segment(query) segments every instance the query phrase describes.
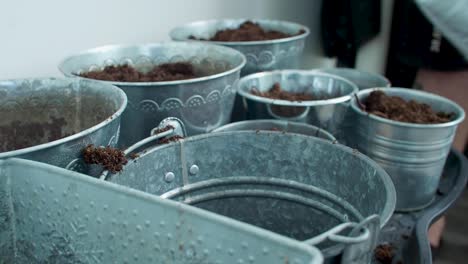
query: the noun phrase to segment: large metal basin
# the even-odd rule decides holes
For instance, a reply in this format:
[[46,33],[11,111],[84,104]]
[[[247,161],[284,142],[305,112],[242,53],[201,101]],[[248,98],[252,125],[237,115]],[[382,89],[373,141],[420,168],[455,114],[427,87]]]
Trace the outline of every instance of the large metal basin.
[[[388,95],[401,97],[406,100],[414,100],[418,102],[429,104],[434,110],[450,113],[455,113],[456,117],[453,121],[440,124],[414,124],[395,121],[383,118],[367,113],[360,109],[354,97],[351,102],[353,126],[352,132],[348,135],[354,139],[349,141],[358,149],[381,165],[388,173],[394,182],[397,194],[397,202],[396,209],[405,211],[421,209],[430,204],[436,192],[446,159],[452,144],[458,124],[465,118],[464,110],[454,102],[437,95],[421,91],[403,88],[385,88],[381,90]],[[371,92],[379,89],[361,90],[356,96],[363,102]]]
[[68,264],[120,263],[144,264],[155,263],[185,264],[190,263],[277,263],[318,264],[323,263],[323,257],[316,248],[270,232],[199,209],[91,178],[84,175],[41,163],[19,159],[0,160],[0,262],[7,264],[45,263]]
[[80,157],[82,149],[89,144],[108,146],[116,146],[119,138],[120,117],[127,104],[127,98],[124,92],[118,88],[109,84],[77,79],[50,79],[25,79],[0,81],[0,136],[1,140],[0,145],[3,152],[0,151],[0,159],[18,157],[47,163],[61,167],[65,167]]
[[201,43],[167,42],[153,44],[129,46],[106,46],[85,51],[64,60],[58,68],[67,76],[74,77],[83,72],[102,68],[108,65],[130,64],[136,68],[143,70],[156,65],[169,62],[189,62],[193,64],[196,72],[203,77],[177,81],[153,82],[107,82],[115,85],[123,89],[129,98],[129,106],[122,117],[121,139],[118,144],[122,147],[127,147],[148,136],[151,130],[165,118],[170,116],[180,118],[184,123],[188,134],[192,135],[209,132],[214,129],[229,122],[236,91],[234,83],[239,79],[239,73],[245,62],[245,57],[238,51],[225,47]]
[[[334,239],[328,232],[334,232],[344,224],[348,227],[358,227],[350,223],[359,223],[374,215],[380,216],[380,221],[374,222],[373,228],[369,228],[371,236],[375,236],[391,216],[395,205],[395,191],[392,183],[385,171],[369,158],[347,147],[324,140],[304,135],[263,131],[238,131],[205,134],[187,138],[178,142],[145,150],[139,153],[139,157],[125,167],[119,174],[107,175],[107,180],[112,182],[185,203],[258,226],[295,239],[316,245],[323,251],[324,255],[331,259],[344,252],[350,251],[358,261],[344,263],[363,263],[370,258],[375,241],[369,237],[350,246],[350,241],[358,238]],[[352,236],[347,230],[344,234]]]

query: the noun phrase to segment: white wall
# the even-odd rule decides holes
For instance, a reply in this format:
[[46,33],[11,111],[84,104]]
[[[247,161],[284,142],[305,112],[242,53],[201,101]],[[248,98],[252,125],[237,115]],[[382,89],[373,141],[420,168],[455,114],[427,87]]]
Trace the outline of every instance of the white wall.
[[311,33],[307,47],[305,68],[329,65],[334,61],[321,56],[320,38],[318,25],[321,0],[237,0],[233,1],[221,0],[111,0],[81,0],[77,1],[57,0],[47,0],[37,1],[17,0],[11,1],[1,0],[0,11],[0,79],[47,76],[61,76],[57,68],[58,63],[66,56],[85,49],[107,44],[130,43],[144,43],[168,40],[168,31],[177,25],[196,20],[216,18],[269,18],[289,20],[305,24],[311,28]]

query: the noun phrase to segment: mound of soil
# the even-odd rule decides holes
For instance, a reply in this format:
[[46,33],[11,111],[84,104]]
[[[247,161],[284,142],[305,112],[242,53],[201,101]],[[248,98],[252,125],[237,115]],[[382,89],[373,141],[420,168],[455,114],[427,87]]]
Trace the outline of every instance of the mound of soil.
[[372,91],[363,104],[360,104],[363,110],[380,117],[396,121],[419,124],[435,124],[449,122],[455,118],[455,113],[436,112],[427,104],[423,103],[419,103],[413,100],[407,101],[400,97],[396,96],[390,96],[381,91]]
[[91,71],[80,74],[79,76],[98,80],[124,82],[153,82],[170,81],[190,79],[197,77],[193,65],[187,62],[178,62],[176,63],[167,63],[155,66],[153,69],[146,73],[140,72],[133,67],[129,65],[106,66],[103,70]]
[[[235,42],[240,41],[255,41],[270,40],[286,38],[298,35],[305,33],[305,30],[301,29],[298,33],[293,35],[284,33],[279,31],[271,30],[266,30],[260,27],[260,25],[251,21],[247,21],[243,23],[236,29],[228,29],[217,31],[215,35],[208,40],[213,41]],[[208,39],[198,38],[190,35],[189,39],[204,40]]]
[[319,99],[310,94],[304,93],[294,93],[286,91],[281,89],[281,87],[279,83],[275,83],[270,90],[269,90],[265,92],[261,92],[257,89],[255,87],[251,89],[251,93],[254,95],[268,98],[272,99],[276,99],[292,101],[299,101],[297,102],[315,100]]
[[395,256],[394,249],[395,248],[391,245],[387,244],[383,244],[379,245],[375,248],[374,253],[375,259],[381,263],[382,264],[392,264],[394,256]]

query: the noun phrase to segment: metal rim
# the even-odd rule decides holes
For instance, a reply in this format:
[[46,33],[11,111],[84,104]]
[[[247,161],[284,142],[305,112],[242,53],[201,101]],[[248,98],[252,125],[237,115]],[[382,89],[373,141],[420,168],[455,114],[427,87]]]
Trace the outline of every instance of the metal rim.
[[417,95],[425,98],[429,98],[437,100],[445,104],[452,106],[456,111],[457,118],[454,120],[449,122],[436,124],[418,124],[396,121],[377,116],[364,111],[357,105],[356,98],[351,98],[351,107],[353,111],[364,117],[383,123],[395,126],[405,127],[412,128],[418,128],[429,129],[442,128],[454,126],[462,122],[465,117],[465,113],[463,109],[456,103],[446,98],[432,93],[407,88],[392,87],[388,88],[373,88],[360,91],[355,95],[361,100],[369,95],[372,91],[382,91],[387,94],[393,95],[393,92],[398,92],[403,91],[408,94]]
[[[195,43],[166,41],[168,42],[151,43],[138,45],[137,44],[131,45],[110,45],[102,46],[82,51],[73,55],[67,57],[59,64],[58,68],[65,76],[103,82],[123,87],[128,86],[157,86],[174,85],[195,83],[202,82],[226,76],[239,71],[243,68],[246,63],[246,57],[240,52],[231,48],[205,43]],[[82,77],[77,75],[67,68],[69,62],[80,57],[80,56],[112,50],[126,48],[141,48],[148,49],[161,47],[166,46],[173,46],[177,47],[190,46],[194,48],[201,47],[210,47],[218,50],[230,56],[236,57],[240,60],[240,64],[234,65],[231,69],[215,74],[206,76],[183,80],[152,82],[122,82],[99,80]]]
[[[27,153],[29,153],[56,146],[79,138],[94,132],[98,130],[112,122],[121,115],[124,111],[127,105],[127,97],[125,93],[119,88],[113,85],[102,83],[98,83],[102,88],[115,90],[113,92],[117,93],[122,101],[121,105],[112,115],[108,117],[103,121],[91,127],[70,136],[66,137],[53,141],[29,147],[11,151],[0,153],[0,158],[4,158],[21,155]],[[75,79],[57,78],[36,78],[28,80],[35,80],[44,81],[48,80],[53,81],[57,80],[64,81],[71,83],[76,81]],[[96,82],[85,80],[79,80],[81,86],[82,85],[88,83],[96,83]],[[21,80],[22,79],[14,79],[8,80],[0,81],[0,86],[3,83]]]
[[[319,144],[327,144],[332,145],[337,148],[352,155],[356,156],[363,161],[371,165],[380,176],[386,191],[386,203],[380,215],[381,218],[380,227],[383,227],[391,217],[394,211],[396,204],[396,191],[390,176],[374,161],[365,155],[358,152],[346,146],[321,139],[299,134],[289,135],[281,135],[284,136],[289,136],[302,137],[308,140],[315,141]],[[186,142],[197,141],[212,137],[222,137],[228,134],[234,134],[257,135],[257,131],[230,131],[230,132],[202,134],[186,138],[179,141],[163,145],[155,146],[141,152],[139,156],[143,157],[159,150],[170,147],[175,144],[186,144]],[[269,134],[273,136],[278,134],[272,131],[261,131],[258,133]],[[108,177],[118,177],[118,174],[109,174]]]
[[142,191],[130,188],[120,185],[96,179],[82,174],[46,164],[33,161],[15,158],[4,161],[0,160],[0,165],[5,165],[18,164],[25,167],[30,167],[49,171],[56,174],[61,174],[73,178],[78,182],[86,184],[89,184],[115,192],[120,192],[128,195],[135,196],[138,200],[154,203],[166,207],[170,206],[179,208],[183,212],[187,212],[198,217],[206,219],[210,221],[217,222],[234,228],[243,230],[248,233],[252,234],[256,237],[263,237],[272,241],[281,243],[291,248],[298,248],[303,251],[308,253],[315,258],[314,263],[323,263],[323,257],[320,251],[315,247],[310,246],[303,243],[299,243],[295,240],[291,238],[277,234],[273,232],[260,228],[214,213],[177,202],[160,198]]
[[[308,124],[304,123],[287,121],[283,120],[267,119],[260,119],[256,120],[249,120],[236,122],[225,125],[218,128],[212,131],[213,132],[222,133],[220,132],[243,131],[249,131],[254,129],[237,129],[238,126],[254,124],[267,124],[283,126],[289,126],[289,124],[296,126],[301,126],[310,129],[315,129],[318,133],[322,133],[328,140],[335,141],[336,139],[332,134],[325,130],[315,126]],[[285,131],[288,133],[301,134],[295,132]]]
[[[205,20],[197,21],[182,25],[175,28],[171,30],[169,34],[171,39],[179,41],[200,42],[206,43],[210,43],[227,46],[248,46],[257,45],[274,44],[281,43],[290,42],[306,38],[310,33],[310,29],[303,25],[297,23],[286,21],[275,20],[261,19],[235,19]],[[287,25],[293,26],[298,28],[298,31],[302,29],[306,32],[299,35],[290,37],[272,40],[252,41],[234,41],[230,42],[224,41],[197,40],[191,40],[187,38],[181,38],[177,37],[177,32],[187,27],[195,27],[200,24],[226,22],[238,23],[242,23],[249,20],[258,23],[276,23],[280,22]]]
[[[330,74],[320,72],[316,72],[304,70],[277,70],[275,71],[263,72],[251,74],[244,77],[239,80],[238,85],[238,93],[242,96],[249,99],[259,102],[267,104],[287,106],[315,106],[335,104],[342,103],[347,101],[351,99],[352,95],[358,92],[358,87],[353,83],[348,80],[341,77]],[[269,75],[274,75],[277,74],[283,75],[292,74],[298,74],[314,76],[320,76],[327,77],[344,82],[353,87],[353,91],[347,95],[342,96],[329,99],[323,100],[301,101],[301,102],[276,99],[272,99],[254,95],[249,92],[251,91],[246,91],[247,88],[243,89],[243,84],[250,80],[258,78]]]
[[334,75],[337,74],[337,76],[350,80],[345,77],[343,77],[338,75],[340,72],[345,73],[354,74],[352,73],[357,73],[365,75],[370,76],[375,79],[387,84],[388,85],[376,87],[375,88],[387,87],[391,87],[391,83],[389,79],[382,75],[370,72],[349,68],[324,68],[320,69],[312,69],[312,71],[326,73]]

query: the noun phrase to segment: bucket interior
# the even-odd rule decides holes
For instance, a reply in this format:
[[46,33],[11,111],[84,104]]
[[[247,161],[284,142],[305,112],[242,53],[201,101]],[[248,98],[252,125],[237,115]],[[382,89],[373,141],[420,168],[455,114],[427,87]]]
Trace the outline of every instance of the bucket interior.
[[345,221],[359,221],[364,217],[374,214],[380,215],[383,223],[390,217],[394,206],[394,191],[388,176],[369,159],[345,147],[336,145],[326,141],[306,136],[268,132],[243,131],[218,133],[192,137],[170,145],[159,147],[144,153],[134,162],[129,163],[121,173],[107,177],[112,182],[190,204],[258,226],[300,240],[309,239]]
[[[294,93],[304,93],[312,95],[315,99],[310,101],[298,102],[296,101],[294,105],[307,102],[328,100],[345,96],[349,96],[358,89],[350,82],[343,79],[334,78],[332,75],[324,74],[320,74],[303,71],[280,71],[276,72],[271,72],[254,74],[244,78],[240,81],[239,88],[242,95],[251,94],[252,88],[262,92],[270,91],[274,84],[278,83],[283,91]],[[263,97],[255,96],[258,100],[263,99],[269,101],[274,104],[273,99],[268,99]]]
[[124,100],[115,90],[111,91],[95,85],[69,81],[48,79],[50,80],[20,81],[6,81],[0,83],[0,126],[0,138],[4,140],[0,141],[0,153],[24,148],[46,143],[72,135],[94,126],[112,116],[123,104]]
[[209,76],[222,73],[236,68],[244,64],[244,59],[242,55],[236,51],[222,47],[211,45],[203,45],[195,43],[164,43],[157,44],[134,46],[109,46],[86,51],[78,55],[72,56],[68,58],[60,65],[60,69],[67,75],[78,75],[85,72],[92,71],[101,70],[110,65],[129,65],[141,72],[147,72],[156,66],[165,63],[187,62],[193,65],[196,78]]

